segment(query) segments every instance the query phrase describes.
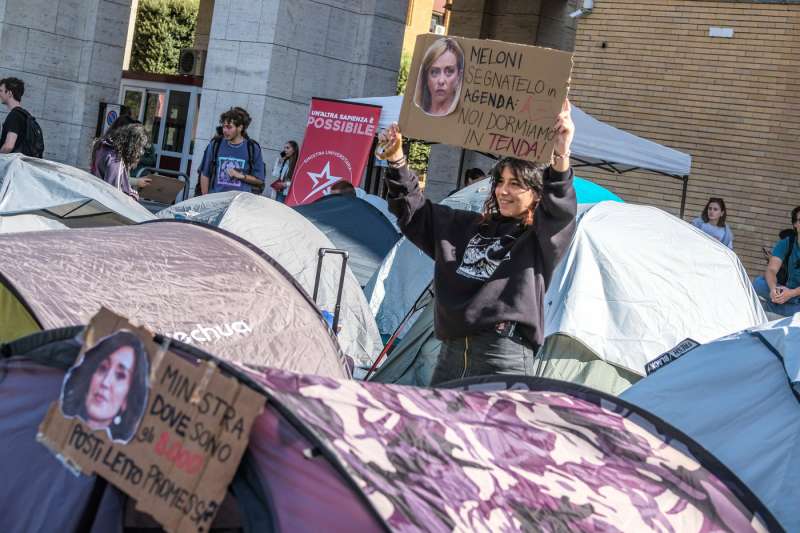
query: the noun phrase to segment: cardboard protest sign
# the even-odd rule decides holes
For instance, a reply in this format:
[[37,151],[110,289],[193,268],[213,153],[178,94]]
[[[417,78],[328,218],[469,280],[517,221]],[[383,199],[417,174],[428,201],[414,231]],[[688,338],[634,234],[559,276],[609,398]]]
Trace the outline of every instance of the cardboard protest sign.
[[555,134],[553,127],[567,95],[572,66],[571,53],[505,42],[423,34],[417,39],[400,116],[400,129],[406,137],[459,146],[469,149],[538,162],[550,162]]
[[190,362],[154,343],[150,332],[103,308],[93,319],[85,333],[83,348],[76,363],[65,375],[59,400],[53,403],[40,427],[37,439],[49,448],[69,467],[81,473],[101,476],[136,500],[136,508],[151,515],[169,532],[191,532],[208,531],[246,448],[252,423],[263,407],[265,398],[252,389],[225,375],[211,362]]

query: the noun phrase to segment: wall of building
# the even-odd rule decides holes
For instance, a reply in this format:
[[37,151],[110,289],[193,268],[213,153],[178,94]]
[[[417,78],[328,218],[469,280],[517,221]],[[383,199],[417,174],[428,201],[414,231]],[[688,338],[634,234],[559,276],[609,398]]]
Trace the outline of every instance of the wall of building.
[[[576,9],[578,0],[454,0],[451,9],[448,34],[465,37],[491,39],[541,46],[571,51],[574,45],[576,22],[567,15]],[[461,149],[442,145],[432,147],[425,194],[433,200],[440,200],[457,186]],[[495,160],[471,151],[465,151],[463,169],[477,167],[488,171]]]
[[418,35],[430,32],[430,27],[434,2],[433,0],[408,0],[408,5],[406,19],[406,26],[403,39],[402,53],[409,56],[413,54],[416,39]]
[[[734,248],[752,276],[761,273],[766,263],[760,248],[771,246],[781,228],[790,227],[789,211],[800,202],[800,180],[797,173],[800,151],[797,140],[800,136],[798,89],[800,81],[800,6],[796,3],[773,3],[673,0],[597,0],[593,12],[579,20],[570,98],[593,116],[628,131],[693,155],[693,167],[688,189],[687,220],[699,215],[709,196],[720,196],[727,202],[728,220],[734,234]],[[679,209],[680,182],[649,173],[632,173],[619,176],[583,169],[580,173],[606,186],[630,202],[652,204],[677,215]],[[733,28],[733,38],[709,38],[710,27]]]
[[[97,0],[90,2],[71,0],[5,0],[0,3],[0,77],[18,76],[27,85],[21,104],[38,118],[45,137],[45,158],[88,168],[89,147],[94,135],[100,101],[114,102],[118,100],[120,80],[131,9],[131,0]],[[5,120],[6,108],[0,105],[0,120]]]
[[216,0],[214,4],[198,127],[195,158],[199,157],[216,127],[220,113],[232,106],[243,106],[254,117],[249,134],[261,143],[269,167],[287,139],[302,141],[311,97],[341,98],[394,95],[407,7],[406,0]]

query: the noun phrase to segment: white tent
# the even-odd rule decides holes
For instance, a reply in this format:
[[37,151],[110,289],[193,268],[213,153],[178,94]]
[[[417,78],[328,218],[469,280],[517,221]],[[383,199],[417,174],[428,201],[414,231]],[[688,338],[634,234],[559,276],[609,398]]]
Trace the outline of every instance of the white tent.
[[656,371],[624,392],[620,398],[642,407],[685,433],[714,455],[737,475],[773,513],[787,531],[800,531],[797,497],[800,492],[800,341],[800,314],[783,319],[700,346]]
[[[691,156],[648,140],[636,136],[597,120],[573,104],[572,109],[572,117],[575,124],[575,135],[571,150],[573,159],[585,163],[603,166],[609,170],[624,171],[635,169],[642,169],[679,177],[688,176],[691,168]],[[399,122],[403,95],[386,97],[352,98],[346,101],[382,106],[379,122],[379,128],[386,128],[393,122]]]
[[[645,375],[644,365],[688,337],[702,343],[766,322],[766,317],[746,273],[737,256],[729,249],[689,224],[656,208],[615,202],[602,202],[588,207],[579,218],[576,234],[565,256],[555,271],[545,299],[545,342],[535,361],[535,375],[584,384],[617,395]],[[417,366],[430,367],[437,343],[431,339],[433,320],[431,309],[426,308],[392,355],[408,359],[391,363],[378,379],[407,379],[409,372],[420,376]],[[423,268],[414,265],[402,279],[389,274],[391,292],[383,299],[389,303],[403,293],[394,283],[414,284]],[[395,260],[413,252],[399,247]],[[413,301],[405,309],[410,309],[418,293],[405,299]],[[423,289],[432,278],[428,275],[425,279]],[[393,319],[394,315],[384,315],[385,320]]]
[[[328,238],[309,221],[293,209],[268,198],[247,193],[227,192],[196,197],[177,204],[158,213],[158,218],[180,218],[211,224],[242,238],[265,252],[286,270],[303,288],[309,295],[313,295],[319,248],[336,248]],[[382,348],[380,336],[360,285],[347,266],[342,293],[340,331],[337,337],[343,352],[355,359],[354,377],[362,377]],[[333,314],[340,280],[340,264],[337,259],[327,258],[323,263],[317,304],[319,308]]]
[[19,214],[21,215],[0,216],[0,233],[16,233],[36,231],[42,231],[64,229],[69,229],[65,225],[55,220],[41,215],[29,214]]
[[57,220],[70,227],[99,226],[131,224],[154,219],[153,215],[133,199],[111,185],[84,171],[64,164],[16,154],[0,155],[0,216],[24,214],[40,214]]
[[[735,253],[693,226],[657,208],[639,205],[601,202],[582,214],[573,242],[556,270],[545,298],[545,335],[548,339],[538,359],[542,366],[538,375],[583,383],[615,393],[626,387],[625,382],[612,385],[583,381],[584,365],[565,366],[570,364],[561,348],[548,347],[549,337],[556,335],[579,341],[573,348],[587,347],[592,357],[637,376],[645,376],[645,363],[687,338],[703,343],[766,322],[766,317],[745,270]],[[580,358],[570,353],[571,363]]]

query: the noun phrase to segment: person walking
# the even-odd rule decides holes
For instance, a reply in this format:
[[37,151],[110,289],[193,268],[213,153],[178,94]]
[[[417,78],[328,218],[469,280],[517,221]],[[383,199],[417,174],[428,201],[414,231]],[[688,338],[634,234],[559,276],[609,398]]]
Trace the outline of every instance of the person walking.
[[577,204],[569,158],[574,131],[569,102],[565,101],[554,128],[556,133],[552,163],[547,167],[508,157],[500,160],[491,172],[492,187],[482,213],[454,209],[426,200],[420,189],[417,178],[408,167],[402,148],[402,137],[396,123],[380,135],[378,152],[389,162],[387,185],[390,210],[396,215],[403,234],[434,261],[435,335],[444,341],[432,379],[433,385],[471,376],[499,374],[532,374],[533,356],[543,342],[544,296],[556,266],[565,252],[575,232]]
[[4,121],[0,135],[0,154],[5,154],[18,152],[33,157],[43,157],[44,143],[41,129],[31,114],[21,106],[21,100],[24,94],[25,88],[24,82],[18,78],[11,77],[0,80],[0,102],[5,105],[9,112]]

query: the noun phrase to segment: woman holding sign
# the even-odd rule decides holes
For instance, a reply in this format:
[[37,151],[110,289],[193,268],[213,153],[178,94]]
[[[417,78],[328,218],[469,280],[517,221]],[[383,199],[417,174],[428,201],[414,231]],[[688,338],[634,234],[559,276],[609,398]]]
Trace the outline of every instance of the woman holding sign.
[[67,417],[79,417],[92,430],[106,430],[110,438],[116,441],[127,442],[132,438],[144,413],[147,401],[149,362],[142,341],[131,332],[121,331],[102,339],[86,351],[77,365],[71,368],[64,380],[61,401],[62,412]]
[[444,340],[431,385],[472,376],[498,374],[530,374],[534,356],[543,341],[544,296],[554,270],[569,244],[575,231],[576,198],[569,158],[574,131],[569,102],[565,102],[555,126],[556,134],[553,159],[547,168],[514,158],[503,158],[491,171],[492,187],[482,214],[449,208],[426,200],[419,188],[417,177],[409,170],[402,150],[401,135],[396,124],[380,134],[377,156],[387,159],[391,169],[388,175],[389,205],[406,237],[434,260],[435,322],[435,336]]

